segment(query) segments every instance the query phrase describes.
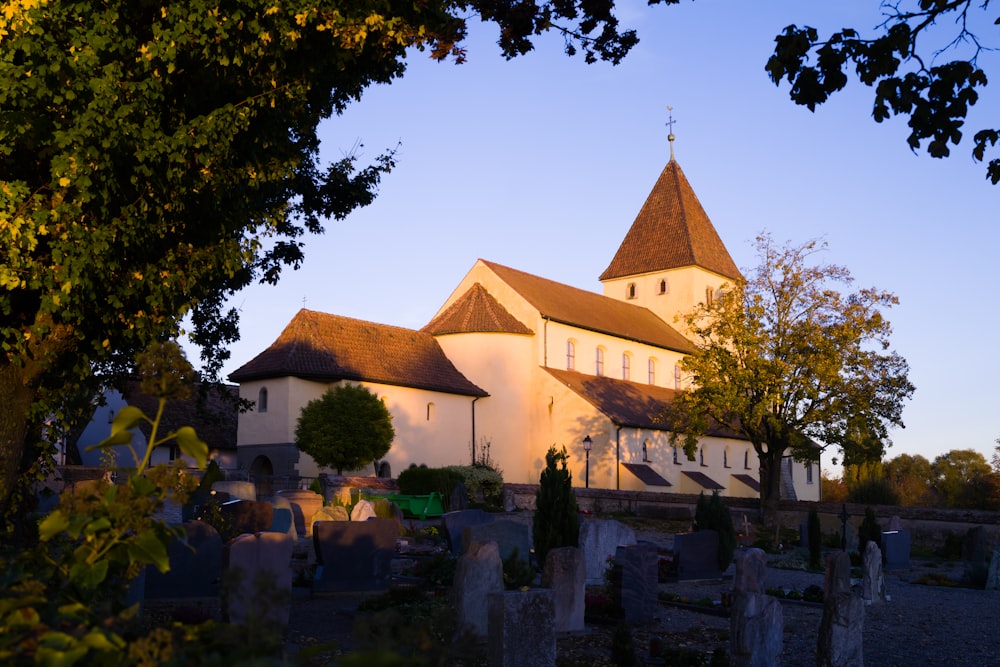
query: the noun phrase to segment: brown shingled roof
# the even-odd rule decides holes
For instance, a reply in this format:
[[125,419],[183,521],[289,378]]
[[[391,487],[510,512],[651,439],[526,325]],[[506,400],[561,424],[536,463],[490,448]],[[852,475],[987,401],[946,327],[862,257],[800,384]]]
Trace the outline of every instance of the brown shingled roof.
[[601,281],[695,265],[736,281],[741,274],[731,257],[677,162],[671,159],[663,170],[608,267],[600,276]]
[[508,312],[480,283],[476,283],[442,313],[419,330],[434,335],[457,333],[488,332],[523,334],[533,334],[532,330]]
[[[592,405],[618,426],[665,431],[669,431],[671,425],[664,420],[664,412],[666,407],[680,391],[664,387],[558,369],[544,368],[548,373]],[[710,427],[705,435],[741,439],[747,438],[729,428]]]
[[457,370],[431,335],[418,331],[302,309],[285,328],[276,341],[263,352],[231,374],[228,378],[234,382],[289,376],[325,382],[344,380],[367,381],[472,396],[487,396],[486,392],[471,382]]
[[588,291],[579,289],[485,260],[480,260],[538,310],[542,317],[581,328],[689,354],[693,351],[690,342],[672,327],[648,309]]

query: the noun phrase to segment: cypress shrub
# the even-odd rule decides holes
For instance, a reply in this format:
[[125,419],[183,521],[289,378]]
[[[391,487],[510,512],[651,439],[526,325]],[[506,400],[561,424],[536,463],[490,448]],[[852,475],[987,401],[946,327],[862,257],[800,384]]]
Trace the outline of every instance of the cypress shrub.
[[873,507],[867,507],[865,511],[865,515],[858,532],[859,542],[859,554],[864,555],[867,542],[872,541],[881,548],[881,528],[877,520]]
[[717,491],[715,491],[710,498],[706,498],[703,493],[699,494],[695,514],[695,530],[702,530],[709,529],[717,531],[719,538],[718,565],[721,570],[725,570],[732,561],[736,548],[736,535],[730,511],[723,503]]
[[567,456],[565,448],[558,452],[553,445],[546,453],[546,468],[541,472],[539,489],[536,495],[536,508],[533,520],[533,535],[536,558],[539,566],[544,566],[545,557],[550,549],[566,546],[578,547],[579,538],[579,520],[578,507],[572,485],[572,477],[567,467]]
[[818,513],[814,508],[809,510],[807,527],[809,554],[809,565],[811,569],[822,569],[822,564],[821,559],[822,541],[821,526]]

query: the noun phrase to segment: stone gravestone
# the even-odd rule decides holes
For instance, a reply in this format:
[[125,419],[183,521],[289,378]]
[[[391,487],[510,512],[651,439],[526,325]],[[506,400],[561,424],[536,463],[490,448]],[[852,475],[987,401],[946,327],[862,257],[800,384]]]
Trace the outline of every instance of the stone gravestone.
[[779,664],[783,645],[783,615],[781,604],[777,598],[766,594],[766,584],[767,556],[761,549],[753,548],[737,555],[735,562],[734,593],[730,619],[730,664],[734,667],[766,667]]
[[985,587],[988,590],[1000,590],[1000,544],[994,550],[991,559]]
[[312,533],[312,516],[323,504],[323,496],[311,490],[294,489],[278,491],[278,496],[288,500],[294,515],[295,525],[299,536],[309,538]]
[[886,589],[882,568],[882,553],[875,541],[869,541],[866,545],[863,558],[862,597],[866,605],[887,601]]
[[274,508],[271,503],[237,499],[226,502],[220,505],[220,512],[231,527],[233,534],[253,533],[267,531],[272,524]]
[[864,620],[864,604],[862,598],[851,591],[850,576],[850,559],[846,552],[841,551],[828,555],[826,562],[824,601],[824,608],[817,641],[817,667],[853,667],[863,665],[862,635]]
[[267,532],[274,532],[287,534],[294,539],[297,539],[297,532],[294,526],[294,517],[291,508],[274,508],[272,522]]
[[883,558],[886,570],[907,569],[911,567],[910,561],[911,539],[909,530],[900,529],[895,531],[883,532],[881,539],[884,552]]
[[456,610],[459,628],[479,638],[486,638],[488,630],[488,596],[492,593],[503,592],[504,588],[502,563],[497,544],[493,542],[480,543],[476,542],[471,544],[465,553],[458,558],[451,594],[451,601]]
[[965,578],[975,586],[980,586],[984,585],[988,576],[989,562],[992,553],[989,547],[989,537],[983,526],[974,526],[968,530],[962,544],[963,559],[965,563]]
[[364,522],[371,518],[376,518],[376,514],[374,504],[368,500],[360,499],[351,511],[350,520],[354,522]]
[[659,558],[656,545],[646,542],[640,542],[634,545],[620,546],[616,549],[615,564],[615,601],[622,610],[626,621],[639,623],[652,621],[658,606],[657,594],[658,586],[658,564]]
[[720,578],[722,573],[718,566],[719,535],[717,531],[711,530],[700,530],[690,533],[675,535],[674,549],[677,566],[677,577],[679,581],[687,580],[710,579]]
[[295,540],[287,534],[267,532],[241,535],[226,546],[226,583],[223,593],[223,615],[228,622],[266,629],[270,627],[285,628],[289,623],[292,586],[291,558]]
[[147,568],[145,583],[145,599],[196,598],[206,597],[213,598],[218,597],[223,563],[223,545],[220,535],[211,525],[201,521],[194,521],[184,524],[187,543],[174,539],[168,546],[168,555],[171,569],[165,573],[161,573],[154,567]]
[[506,561],[516,553],[518,558],[526,564],[531,560],[531,542],[530,529],[526,524],[510,520],[495,520],[490,522],[468,526],[463,530],[462,537],[463,553],[472,542],[482,542],[495,541],[498,546],[501,560]]
[[584,630],[586,579],[586,571],[582,549],[575,547],[557,547],[547,553],[541,579],[541,586],[553,590],[555,632],[580,632]]
[[545,589],[534,589],[526,591],[504,591],[488,594],[488,650],[490,667],[554,667],[556,663],[556,634],[553,622],[554,614],[553,591]]
[[584,554],[584,559],[586,566],[586,579],[588,585],[599,585],[604,583],[609,564],[613,564],[616,551],[618,546],[634,545],[637,541],[635,532],[632,528],[614,520],[588,519],[581,522],[579,536],[579,545]]
[[399,526],[395,520],[375,518],[364,522],[318,521],[312,525],[317,567],[313,583],[313,593],[321,593],[348,591],[381,590],[389,586],[391,574],[391,563],[399,533]]
[[313,515],[313,523],[320,521],[350,521],[350,517],[345,507],[337,505],[333,506],[319,508]]
[[495,521],[495,516],[480,509],[449,511],[441,516],[443,531],[448,540],[452,555],[457,555],[461,553],[464,528]]

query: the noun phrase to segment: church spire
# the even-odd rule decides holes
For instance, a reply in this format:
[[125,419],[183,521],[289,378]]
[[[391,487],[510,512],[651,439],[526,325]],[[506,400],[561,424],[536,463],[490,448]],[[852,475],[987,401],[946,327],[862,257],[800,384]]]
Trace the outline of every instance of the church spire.
[[668,120],[666,124],[668,128],[668,138],[670,154],[670,161],[674,161],[675,158],[674,153],[674,142],[675,136],[672,131],[673,125],[676,121],[672,118],[672,107],[667,105],[668,115]]

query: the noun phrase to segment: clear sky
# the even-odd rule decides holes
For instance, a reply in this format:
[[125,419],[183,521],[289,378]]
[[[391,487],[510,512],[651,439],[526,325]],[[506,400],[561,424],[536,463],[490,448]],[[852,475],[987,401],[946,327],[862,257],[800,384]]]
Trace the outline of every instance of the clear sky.
[[[780,241],[822,238],[830,244],[824,260],[849,267],[856,279],[855,288],[874,286],[898,294],[901,305],[889,311],[895,348],[907,359],[916,393],[904,410],[905,429],[894,431],[889,457],[905,453],[935,456],[951,449],[975,448],[990,458],[999,429],[996,283],[996,254],[1000,241],[996,208],[1000,187],[990,185],[965,143],[946,161],[909,151],[904,120],[877,124],[871,119],[872,91],[855,82],[814,113],[793,104],[763,71],[776,34],[789,23],[812,25],[825,32],[842,27],[873,28],[879,21],[878,2],[700,0],[673,7],[648,7],[637,1],[618,6],[622,23],[639,31],[640,43],[620,66],[586,65],[581,57],[566,58],[558,35],[542,36],[534,53],[508,62],[499,55],[495,26],[472,24],[468,64],[431,63],[422,53],[411,53],[407,75],[392,85],[369,90],[361,101],[324,125],[324,152],[335,160],[359,144],[363,160],[401,143],[397,168],[384,180],[376,202],[307,241],[305,267],[286,274],[278,287],[254,286],[233,299],[242,314],[242,335],[224,372],[231,372],[268,346],[302,305],[311,309],[415,329],[427,323],[479,257],[584,289],[601,292],[598,276],[607,266],[669,156],[666,106],[673,107],[676,157],[737,264],[746,270],[756,264],[750,241],[764,229]],[[966,134],[1000,117],[1000,81],[983,91]],[[1000,78],[1000,56],[991,53],[979,59],[988,73]]]

